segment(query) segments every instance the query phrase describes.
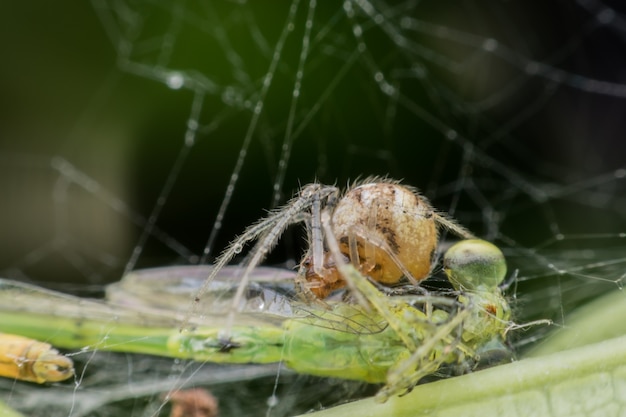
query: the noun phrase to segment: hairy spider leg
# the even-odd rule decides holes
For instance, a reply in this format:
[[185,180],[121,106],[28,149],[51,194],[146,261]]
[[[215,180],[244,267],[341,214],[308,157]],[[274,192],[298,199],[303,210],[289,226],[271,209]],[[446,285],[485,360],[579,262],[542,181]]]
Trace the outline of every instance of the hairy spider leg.
[[[326,211],[323,211],[321,217],[321,222],[325,233],[326,243],[330,252],[333,256],[336,267],[339,273],[343,276],[342,269],[344,269],[348,266],[358,274],[358,272],[352,265],[347,263],[341,253],[336,238],[332,229],[330,212]],[[370,303],[368,302],[368,298],[357,286],[352,280],[346,280],[346,283],[357,303],[366,309],[370,309]]]
[[324,307],[328,307],[326,303],[313,293],[306,278],[306,271],[309,270],[309,263],[312,258],[313,270],[317,275],[323,274],[325,267],[324,262],[325,256],[324,245],[324,236],[321,224],[321,212],[324,210],[333,210],[339,195],[339,189],[333,186],[326,186],[327,194],[324,195],[325,203],[323,209],[320,193],[316,193],[311,208],[311,212],[305,221],[309,246],[301,261],[295,278],[295,282],[299,292],[299,296],[308,303],[314,303]]
[[451,218],[446,214],[438,212],[433,209],[433,213],[434,219],[437,224],[445,229],[464,239],[476,239],[476,236],[455,220]]
[[278,219],[273,227],[267,231],[262,240],[256,245],[256,249],[245,270],[241,278],[240,283],[233,298],[233,308],[229,311],[224,332],[226,338],[234,323],[235,315],[239,308],[245,290],[248,284],[250,275],[255,268],[261,263],[269,251],[273,248],[280,238],[287,226],[293,223],[293,219],[297,218],[299,213],[307,209],[308,205],[320,207],[320,198],[326,198],[328,195],[337,192],[335,187],[322,186],[319,184],[313,184],[308,186],[302,191],[301,195],[292,206],[287,209],[285,214]]
[[[359,269],[359,259],[357,242],[357,238],[361,238],[365,242],[366,248],[377,248],[385,252],[385,253],[394,264],[411,283],[417,287],[419,286],[419,281],[426,277],[420,277],[420,280],[416,279],[410,271],[405,267],[403,263],[389,246],[387,242],[361,225],[354,225],[350,228],[349,237],[349,242],[350,254],[352,262]],[[374,259],[374,251],[372,250],[371,259]],[[370,264],[366,261],[366,265],[371,268]],[[362,268],[366,271],[367,267]],[[353,260],[356,259],[356,264]]]
[[279,239],[281,234],[287,226],[296,222],[302,221],[301,213],[310,207],[315,198],[324,198],[336,192],[336,187],[323,186],[315,182],[304,187],[300,193],[281,208],[271,213],[265,218],[247,228],[241,235],[231,242],[218,258],[211,273],[195,295],[190,308],[186,314],[181,325],[181,331],[187,328],[190,318],[197,313],[201,298],[207,291],[211,283],[223,267],[237,254],[241,252],[246,243],[262,236],[262,240],[256,246],[257,250],[251,258],[241,278],[241,283],[233,300],[233,309],[229,313],[230,321],[234,320],[234,316],[242,297],[250,273],[264,258]]
[[[322,274],[324,266],[324,252],[323,241],[324,237],[322,232],[321,219],[321,202],[319,193],[314,193],[313,198],[313,202],[311,208],[311,233],[310,240],[312,248],[313,264],[313,269],[316,274]],[[332,211],[336,202],[336,197],[340,191],[334,187],[327,187],[332,190],[327,197],[327,203],[323,210],[328,211]]]

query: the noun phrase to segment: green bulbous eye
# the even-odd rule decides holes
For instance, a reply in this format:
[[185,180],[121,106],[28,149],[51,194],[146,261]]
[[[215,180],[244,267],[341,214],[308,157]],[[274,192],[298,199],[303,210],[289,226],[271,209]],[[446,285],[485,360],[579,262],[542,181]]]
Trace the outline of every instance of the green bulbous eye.
[[505,277],[507,270],[506,262],[503,254],[499,248],[491,243],[478,239],[469,239],[458,242],[447,250],[444,256],[443,264],[445,271],[453,286],[458,290],[476,291],[477,290],[489,290],[497,287],[501,284]]

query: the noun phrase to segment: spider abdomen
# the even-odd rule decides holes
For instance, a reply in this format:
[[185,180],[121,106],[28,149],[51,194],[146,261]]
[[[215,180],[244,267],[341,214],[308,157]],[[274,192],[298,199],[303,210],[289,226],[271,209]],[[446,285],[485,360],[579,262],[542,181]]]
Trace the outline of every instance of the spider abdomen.
[[360,185],[348,191],[338,203],[332,215],[332,225],[335,235],[339,242],[341,252],[354,262],[354,250],[350,250],[350,241],[353,240],[358,254],[358,264],[362,273],[384,284],[394,284],[404,275],[400,265],[416,280],[426,278],[430,271],[432,256],[437,245],[437,228],[433,210],[427,201],[410,188],[391,182],[374,182]]

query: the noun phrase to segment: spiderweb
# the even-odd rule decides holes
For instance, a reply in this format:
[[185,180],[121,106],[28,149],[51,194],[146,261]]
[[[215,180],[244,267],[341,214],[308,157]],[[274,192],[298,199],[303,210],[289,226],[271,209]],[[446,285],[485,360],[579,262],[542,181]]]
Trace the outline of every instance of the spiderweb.
[[[3,37],[7,42],[0,81],[3,90],[0,159],[2,276],[82,295],[101,296],[104,285],[118,280],[126,272],[143,267],[209,263],[237,233],[291,196],[301,185],[315,181],[342,186],[361,176],[388,176],[418,187],[437,208],[448,212],[479,236],[500,245],[516,278],[512,296],[518,321],[547,318],[563,326],[569,310],[605,292],[621,289],[626,261],[626,147],[620,133],[626,129],[622,110],[626,104],[626,20],[622,4],[612,1],[499,2],[373,1],[322,2],[297,0],[279,5],[242,1],[192,2],[92,0],[91,4],[45,4],[33,11],[26,5],[2,5]],[[336,404],[362,388],[336,381],[322,389],[318,379],[277,372],[277,367],[212,367],[208,377],[197,364],[91,351],[74,356],[83,373],[74,383],[41,388],[12,381],[1,383],[7,402],[33,415],[119,415],[167,415],[168,407],[159,395],[182,380],[209,385],[222,400],[222,414],[258,413],[259,405],[270,415],[285,415]],[[304,249],[301,230],[289,230],[266,262],[294,266]],[[542,338],[548,327],[519,339],[520,348]],[[227,401],[236,388],[238,401]]]

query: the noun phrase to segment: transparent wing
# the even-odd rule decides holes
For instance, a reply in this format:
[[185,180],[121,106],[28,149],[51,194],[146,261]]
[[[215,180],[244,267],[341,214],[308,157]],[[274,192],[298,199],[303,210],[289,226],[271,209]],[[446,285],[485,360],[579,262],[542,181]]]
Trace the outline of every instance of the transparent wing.
[[[107,301],[103,301],[80,298],[28,284],[0,278],[0,314],[15,313],[7,316],[0,329],[8,327],[8,323],[16,321],[19,316],[24,317],[28,314],[109,323],[115,322],[146,327],[160,327],[177,328],[197,289],[202,283],[211,267],[203,266],[186,266],[140,270],[127,275],[119,282],[108,286],[106,290]],[[293,300],[293,272],[275,268],[258,268],[258,272],[249,286],[247,297],[242,302],[241,313],[238,317],[238,324],[275,324],[282,319],[301,316],[309,314],[295,307]],[[193,324],[218,326],[231,307],[232,297],[238,285],[236,279],[239,267],[227,267],[222,270],[209,289],[207,296],[202,299],[200,314],[193,318]]]
[[[361,307],[341,302],[341,295],[327,301],[327,308],[302,302],[297,298],[294,283],[296,273],[286,269],[267,267],[257,267],[239,307],[240,318],[253,315],[258,320],[275,319],[275,316],[286,318],[296,318],[310,325],[333,330],[359,334],[381,332],[386,326],[386,322],[380,317],[372,312],[366,312]],[[187,311],[189,304],[212,270],[213,266],[184,266],[141,270],[128,274],[118,283],[107,286],[106,297],[109,302],[134,308],[154,308],[182,313]],[[237,266],[225,266],[212,282],[199,302],[198,312],[203,323],[202,315],[206,318],[225,315],[232,307],[232,300],[239,285],[238,279],[244,268]]]
[[[213,270],[213,266],[179,266],[148,269],[135,271],[124,276],[120,282],[109,285],[106,290],[106,298],[110,303],[129,307],[135,309],[146,308],[186,313],[198,290],[204,285],[206,278]],[[287,317],[297,315],[292,306],[294,297],[294,284],[295,272],[285,269],[266,267],[256,267],[247,288],[246,297],[242,300],[238,310],[245,313],[265,313]],[[220,270],[215,279],[210,282],[206,292],[198,302],[197,313],[201,315],[218,316],[225,315],[232,306],[232,300],[239,285],[239,279],[245,267],[227,266]]]

